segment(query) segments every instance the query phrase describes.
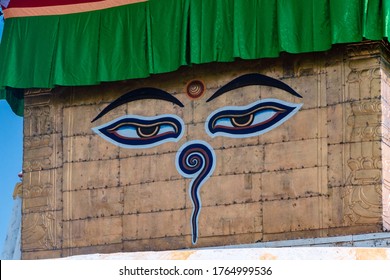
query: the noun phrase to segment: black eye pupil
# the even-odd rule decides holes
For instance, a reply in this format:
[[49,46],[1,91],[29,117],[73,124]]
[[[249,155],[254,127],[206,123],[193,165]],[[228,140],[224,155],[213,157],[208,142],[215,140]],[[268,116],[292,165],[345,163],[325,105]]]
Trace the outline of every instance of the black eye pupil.
[[248,114],[248,115],[237,117],[233,117],[232,116],[231,121],[234,127],[245,127],[251,125],[253,121],[253,114]]
[[156,126],[138,127],[137,130],[137,134],[142,138],[152,137],[158,134],[160,127],[159,125],[154,125]]

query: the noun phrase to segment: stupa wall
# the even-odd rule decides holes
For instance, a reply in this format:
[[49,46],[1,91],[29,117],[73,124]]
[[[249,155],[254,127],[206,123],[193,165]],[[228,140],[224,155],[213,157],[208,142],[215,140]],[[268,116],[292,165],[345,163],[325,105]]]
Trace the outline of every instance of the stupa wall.
[[[334,46],[331,51],[296,55],[282,53],[279,58],[206,64],[183,67],[172,73],[152,75],[148,78],[92,86],[26,90],[25,96],[22,241],[22,258],[27,259],[64,257],[81,254],[165,250],[254,243],[259,242],[380,232],[389,229],[389,183],[388,116],[389,74],[387,46],[379,42],[366,42],[358,44]],[[186,175],[186,157],[192,152],[201,157],[202,167],[194,176]]]

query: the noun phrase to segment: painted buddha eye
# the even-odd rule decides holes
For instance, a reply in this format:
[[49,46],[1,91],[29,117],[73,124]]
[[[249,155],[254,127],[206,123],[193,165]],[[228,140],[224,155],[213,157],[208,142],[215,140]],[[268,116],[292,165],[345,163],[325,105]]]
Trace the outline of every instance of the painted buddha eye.
[[108,141],[116,145],[126,148],[147,148],[156,146],[168,142],[177,142],[183,136],[184,130],[183,131],[184,123],[179,117],[172,115],[162,115],[154,117],[148,117],[132,115],[126,115],[128,116],[121,117],[100,126],[93,128],[93,131]]
[[230,106],[219,109],[210,114],[206,121],[205,126],[206,131],[210,137],[223,136],[234,138],[243,138],[260,135],[269,131],[283,123],[296,113],[301,108],[303,104],[290,103],[276,99],[264,99],[245,106]]

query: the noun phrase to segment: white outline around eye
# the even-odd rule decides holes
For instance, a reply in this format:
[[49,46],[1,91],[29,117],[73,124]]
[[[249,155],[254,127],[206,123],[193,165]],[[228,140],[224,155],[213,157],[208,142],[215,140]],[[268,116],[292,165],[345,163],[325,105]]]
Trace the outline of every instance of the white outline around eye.
[[[128,149],[144,149],[153,147],[161,145],[165,143],[172,142],[178,142],[182,137],[184,135],[185,127],[184,121],[179,117],[175,115],[169,114],[164,114],[162,115],[154,116],[150,117],[135,115],[126,115],[115,119],[99,126],[93,127],[92,130],[98,135],[102,138],[111,143],[117,146]],[[102,133],[99,129],[105,128],[110,125],[121,120],[128,118],[134,118],[140,120],[157,120],[161,118],[165,118],[166,117],[173,118],[179,122],[181,126],[181,131],[179,135],[175,138],[169,138],[158,141],[154,143],[142,145],[127,145],[116,141]]]
[[[222,136],[230,138],[247,138],[260,135],[266,133],[282,124],[296,114],[303,105],[303,103],[292,103],[285,101],[277,99],[271,98],[263,99],[244,106],[228,106],[220,108],[212,112],[207,118],[205,124],[205,128],[206,132],[209,136],[213,138],[218,136]],[[216,114],[223,111],[230,110],[246,110],[265,102],[272,102],[295,108],[286,116],[286,117],[267,128],[259,131],[248,134],[232,134],[225,132],[217,132],[213,133],[208,129],[208,125],[212,117]]]

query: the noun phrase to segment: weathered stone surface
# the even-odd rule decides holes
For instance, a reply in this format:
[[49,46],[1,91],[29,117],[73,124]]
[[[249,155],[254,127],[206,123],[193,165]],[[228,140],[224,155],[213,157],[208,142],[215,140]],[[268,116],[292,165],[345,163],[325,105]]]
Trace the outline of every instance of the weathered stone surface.
[[275,143],[304,140],[320,138],[321,137],[326,137],[327,129],[326,122],[327,114],[324,108],[312,109],[302,110],[297,114],[277,128],[259,136],[260,143]]
[[71,205],[82,205],[82,207],[66,207],[67,211],[64,211],[64,220],[75,220],[79,219],[115,216],[119,215],[123,213],[123,192],[122,187],[112,187],[108,188],[102,188],[63,192],[64,205],[68,206]]
[[235,244],[252,244],[261,241],[263,237],[263,233],[259,232],[254,233],[236,234],[224,236],[224,239],[219,236],[215,236],[201,237],[196,245],[196,247],[200,248],[204,247],[223,246],[227,246]]
[[91,189],[107,187],[114,187],[119,186],[119,179],[120,175],[119,162],[118,160],[109,160],[105,161],[76,162],[72,163],[65,163],[63,169],[64,171],[63,188],[64,191],[71,191],[85,189]]
[[24,137],[24,155],[23,170],[27,172],[32,171],[45,170],[60,167],[62,164],[62,143],[61,134],[46,134],[48,135],[43,135],[28,137]]
[[127,215],[123,215],[123,238],[127,240],[149,239],[155,238],[172,237],[190,234],[190,224],[189,222],[192,209],[186,209],[184,210],[178,210],[164,211]]
[[203,208],[199,219],[199,235],[203,237],[212,236],[226,236],[238,234],[249,233],[262,232],[262,207],[260,203],[246,203],[244,204],[232,204],[224,206],[206,207]]
[[[244,203],[259,202],[262,193],[260,180],[256,180],[257,174],[238,174],[236,175],[212,176],[200,190],[200,196],[202,201],[202,205],[205,207],[211,206],[228,205],[236,203],[240,204]],[[187,206],[191,202],[186,194],[187,202]]]
[[43,251],[31,251],[23,252],[22,259],[23,260],[30,260],[43,259],[60,258],[65,256],[62,254],[62,250],[45,250]]
[[116,146],[106,141],[99,141],[102,139],[97,135],[82,135],[84,136],[63,137],[64,153],[64,163],[73,162],[98,161],[112,159],[117,159],[119,155],[119,147]]
[[262,187],[261,198],[264,200],[271,200],[288,199],[313,196],[321,194],[325,196],[328,192],[327,183],[327,167],[316,168],[318,167],[311,168],[297,169],[283,171],[265,172],[261,174],[261,183]]
[[37,250],[51,250],[60,249],[62,246],[62,236],[63,232],[62,225],[59,221],[62,221],[62,211],[44,211],[46,212],[31,213],[27,213],[23,214],[22,219],[22,250],[22,254],[25,252]]
[[63,221],[63,248],[83,247],[100,245],[120,243],[122,240],[122,217],[118,216],[112,216],[114,217],[95,218],[79,220],[67,221]]
[[151,212],[177,210],[186,208],[186,198],[188,195],[188,182],[184,180],[175,180],[171,181],[154,182],[125,186],[124,189],[124,213],[129,214],[146,213]]
[[326,199],[325,197],[306,197],[297,199],[281,200],[267,201],[263,203],[263,233],[276,233],[300,231],[309,231],[315,229],[319,229],[327,226],[323,221],[327,219],[324,217],[322,209]]
[[72,256],[75,255],[96,254],[96,252],[99,252],[99,254],[107,254],[121,252],[123,247],[122,243],[115,243],[113,244],[109,244],[93,246],[81,247],[64,248],[62,252],[62,257]]
[[149,239],[127,240],[123,241],[123,251],[127,252],[146,251],[152,251],[156,248],[172,248],[173,250],[185,248],[187,244],[191,242],[191,239],[189,235],[185,236],[166,237],[155,239]]
[[[365,43],[334,47],[330,52],[294,55],[282,54],[280,58],[226,63],[213,63],[182,68],[175,72],[157,75],[150,78],[110,83],[88,87],[62,87],[47,91],[28,91],[25,98],[24,147],[24,169],[22,250],[23,258],[48,258],[98,252],[161,250],[250,243],[263,241],[321,237],[390,230],[390,81],[388,77],[390,72],[388,47],[374,42]],[[205,131],[205,123],[210,114],[226,106],[246,106],[258,100],[272,98],[303,105],[299,111],[285,122],[264,134],[245,138],[222,136],[212,137]],[[183,120],[183,136],[175,142],[163,142],[147,148],[132,148],[120,147],[94,133],[93,127],[100,126],[126,114],[146,117],[173,114]],[[194,204],[189,195],[190,184],[199,183],[195,178],[182,176],[176,164],[177,153],[182,146],[193,140],[206,141],[215,152],[215,170],[200,184],[199,199],[202,207],[199,216],[199,237],[197,245],[192,244],[191,219]],[[282,81],[300,94],[302,98],[296,97],[276,87],[253,85],[232,89],[211,101],[207,101],[216,91],[237,77],[249,73],[260,73]],[[93,123],[92,119],[112,102],[124,94],[140,87],[154,87],[162,89],[182,102],[184,108],[165,100],[150,99],[136,100],[119,106]],[[149,125],[149,130],[128,122],[120,139],[145,137],[149,132],[158,140],[173,128],[168,126]],[[201,80],[205,87],[204,95],[197,99],[189,98],[185,86],[193,79]],[[241,115],[241,121],[255,116],[256,111]],[[226,115],[226,123],[231,122],[233,130],[232,116]]]
[[263,147],[259,146],[247,146],[245,147],[241,147],[226,149],[216,150],[216,168],[215,173],[216,175],[227,174],[239,174],[255,172],[260,172],[264,170],[264,156]]
[[52,169],[41,171],[29,172],[24,174],[23,179],[23,213],[50,211],[56,210],[58,211],[62,210],[63,206],[62,201],[62,171],[61,167],[56,169]]
[[382,136],[382,141],[381,145],[382,157],[382,204],[383,209],[382,214],[383,225],[383,229],[389,231],[390,229],[390,102],[390,87],[389,72],[390,70],[388,62],[384,58],[384,66],[382,71],[381,88],[381,101],[382,116],[381,120],[382,124],[381,128]]
[[335,105],[331,105],[327,107],[327,126],[328,144],[339,144],[345,142],[351,142],[352,128],[353,120],[351,119],[347,123],[347,119],[351,117],[352,115],[351,103],[340,103]]
[[328,148],[328,185],[334,187],[343,186],[346,182],[346,175],[348,167],[345,162],[345,155],[344,146],[340,144],[335,145],[329,145]]
[[264,160],[264,169],[267,171],[276,171],[292,169],[312,167],[318,166],[322,159],[325,155],[322,154],[322,144],[321,139],[310,139],[312,140],[307,140],[287,142],[282,143],[270,144],[265,145],[264,150],[265,157]]
[[382,221],[382,201],[381,197],[382,193],[382,185],[366,185],[364,186],[350,186],[346,187],[343,195],[344,215],[344,224],[349,225],[378,224]]
[[120,185],[130,185],[153,182],[166,181],[172,180],[183,179],[178,172],[174,167],[175,161],[175,153],[165,153],[167,154],[147,155],[142,155],[128,158],[120,159]]

